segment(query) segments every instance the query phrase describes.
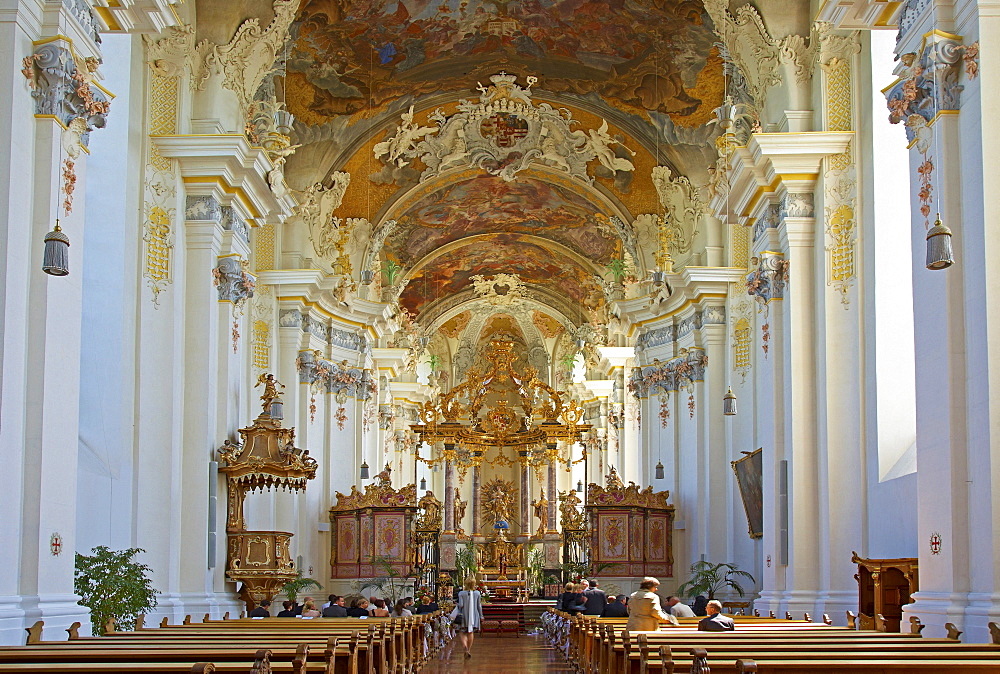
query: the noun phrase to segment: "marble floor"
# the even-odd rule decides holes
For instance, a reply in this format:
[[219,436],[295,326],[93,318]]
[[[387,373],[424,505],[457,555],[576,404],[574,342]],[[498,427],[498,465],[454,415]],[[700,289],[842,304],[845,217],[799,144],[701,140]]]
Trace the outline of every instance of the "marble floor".
[[420,674],[524,674],[530,672],[572,672],[571,667],[550,647],[539,637],[522,635],[519,639],[509,635],[501,637],[477,634],[471,650],[472,658],[464,658],[462,644],[456,639],[439,653],[436,658],[422,668]]

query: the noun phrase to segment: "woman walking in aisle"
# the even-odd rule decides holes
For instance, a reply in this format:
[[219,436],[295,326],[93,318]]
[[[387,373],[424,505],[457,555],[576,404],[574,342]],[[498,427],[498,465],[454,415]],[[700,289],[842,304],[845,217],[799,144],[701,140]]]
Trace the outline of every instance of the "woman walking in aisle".
[[480,591],[475,589],[476,583],[475,577],[470,575],[464,580],[464,589],[458,593],[458,613],[454,624],[461,637],[466,659],[472,656],[470,650],[474,640],[474,633],[480,629],[483,616]]

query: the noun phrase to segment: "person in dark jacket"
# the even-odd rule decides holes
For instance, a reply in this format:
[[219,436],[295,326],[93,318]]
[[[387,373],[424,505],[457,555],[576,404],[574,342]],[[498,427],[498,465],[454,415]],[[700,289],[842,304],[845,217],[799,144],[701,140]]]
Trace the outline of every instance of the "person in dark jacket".
[[565,585],[565,590],[560,596],[557,608],[572,615],[576,615],[583,611],[586,605],[586,600],[582,593],[582,586],[570,582]]
[[707,601],[706,609],[708,615],[697,624],[700,631],[731,631],[735,630],[735,624],[732,619],[722,614],[722,607],[721,603],[715,600]]
[[290,601],[286,600],[287,601],[282,602],[283,610],[278,613],[276,617],[287,618],[291,618],[296,617],[295,608],[295,602]]
[[249,612],[249,617],[253,618],[256,617],[270,617],[269,607],[271,602],[268,600],[262,600],[257,607],[256,607]]
[[608,602],[602,615],[605,617],[624,618],[628,617],[628,609],[625,603],[626,595],[622,594],[615,597],[612,601]]
[[706,606],[708,601],[704,595],[697,595],[691,607],[696,616],[706,616]]
[[344,605],[344,598],[341,596],[332,595],[330,605],[322,611],[322,617],[347,617],[348,613]]
[[346,609],[346,615],[349,617],[369,617],[369,601],[364,598],[352,601],[350,608]]
[[440,609],[437,603],[433,601],[430,595],[423,595],[421,598],[421,602],[416,608],[415,614],[423,614],[432,613]]
[[586,607],[583,612],[584,615],[602,616],[605,608],[608,603],[606,593],[602,590],[598,588],[598,582],[595,580],[591,580],[589,586],[583,590],[583,594],[586,601]]

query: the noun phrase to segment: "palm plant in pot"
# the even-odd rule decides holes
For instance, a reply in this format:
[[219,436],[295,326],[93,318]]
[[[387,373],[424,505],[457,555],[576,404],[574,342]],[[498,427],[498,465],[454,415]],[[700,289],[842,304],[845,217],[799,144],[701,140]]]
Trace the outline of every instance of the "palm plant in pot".
[[691,578],[677,589],[677,595],[685,596],[707,595],[709,600],[715,599],[715,594],[724,588],[729,588],[735,592],[741,597],[745,596],[746,591],[737,579],[745,579],[751,583],[755,583],[753,576],[747,572],[738,569],[737,565],[729,563],[713,563],[705,561],[698,561],[691,565]]

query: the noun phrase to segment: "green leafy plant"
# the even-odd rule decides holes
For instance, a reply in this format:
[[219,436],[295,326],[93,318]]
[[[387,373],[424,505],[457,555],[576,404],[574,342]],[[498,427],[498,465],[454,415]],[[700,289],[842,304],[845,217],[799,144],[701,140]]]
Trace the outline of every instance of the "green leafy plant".
[[715,594],[722,589],[727,587],[732,589],[741,597],[745,595],[745,590],[736,579],[744,578],[751,583],[755,582],[753,576],[747,572],[738,569],[735,564],[727,563],[719,563],[715,564],[705,561],[698,561],[691,565],[691,578],[677,589],[677,595],[686,596],[707,595],[710,600],[715,598]]
[[392,286],[395,280],[402,268],[394,259],[388,259],[383,263],[382,268],[383,277],[387,286]]
[[430,354],[426,362],[429,366],[432,372],[436,371],[440,368],[442,364],[442,360],[441,356],[434,354]]
[[469,576],[476,576],[478,569],[476,544],[470,541],[460,550],[456,552],[455,562],[457,579],[460,586],[463,583],[465,578]]
[[303,577],[301,571],[298,571],[296,578],[289,581],[283,586],[282,591],[290,601],[296,602],[299,594],[311,587],[315,587],[318,591],[322,589],[321,583],[311,578]]
[[354,585],[359,593],[367,594],[374,590],[383,598],[394,604],[398,599],[402,598],[409,584],[409,579],[415,577],[410,573],[402,573],[393,565],[399,563],[391,558],[383,556],[378,556],[372,559],[372,565],[382,573],[377,577],[356,581]]
[[152,570],[149,566],[133,561],[134,556],[145,551],[139,548],[131,548],[119,551],[112,550],[105,546],[96,546],[89,557],[76,552],[75,561],[74,592],[81,597],[78,603],[91,609],[92,634],[103,635],[105,626],[111,618],[119,629],[130,630],[134,628],[137,615],[153,609],[157,604],[157,590],[152,587],[152,581],[149,575]]
[[554,584],[561,584],[559,577],[554,574],[545,574],[544,583],[549,585]]

